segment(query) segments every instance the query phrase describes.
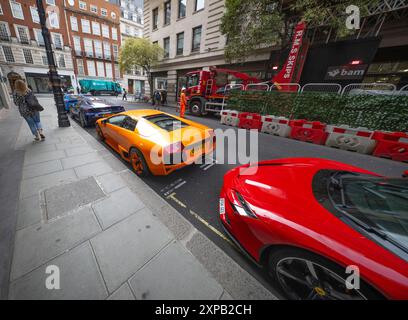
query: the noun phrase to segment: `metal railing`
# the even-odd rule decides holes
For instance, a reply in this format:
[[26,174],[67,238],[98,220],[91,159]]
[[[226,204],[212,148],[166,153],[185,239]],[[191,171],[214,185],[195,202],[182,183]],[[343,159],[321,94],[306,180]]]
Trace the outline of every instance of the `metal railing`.
[[397,87],[393,84],[387,83],[352,83],[354,84],[349,84],[344,87],[341,93],[342,95],[349,94],[364,93],[364,91],[386,91],[395,92]]
[[296,83],[287,83],[283,84],[274,84],[270,87],[269,91],[273,91],[288,92],[300,92],[301,88],[300,84]]
[[251,84],[247,84],[245,88],[245,91],[269,91],[270,87],[269,84],[265,83],[253,83]]
[[340,94],[342,90],[342,88],[340,84],[336,83],[308,83],[303,86],[300,92],[302,93],[305,92],[323,92],[336,93]]

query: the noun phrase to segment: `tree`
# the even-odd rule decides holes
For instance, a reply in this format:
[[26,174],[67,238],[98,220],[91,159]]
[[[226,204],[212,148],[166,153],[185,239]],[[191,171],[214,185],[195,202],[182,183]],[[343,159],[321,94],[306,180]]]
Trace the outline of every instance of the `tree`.
[[150,95],[153,99],[153,77],[151,71],[152,68],[157,65],[160,59],[163,54],[163,49],[156,44],[151,43],[149,40],[141,38],[130,38],[126,40],[121,48],[119,56],[119,62],[120,68],[122,72],[128,72],[137,68],[142,68],[146,72],[150,88]]
[[221,29],[223,34],[227,36],[227,44],[225,50],[225,55],[228,61],[235,60],[242,61],[257,49],[275,46],[280,47],[282,51],[290,42],[290,36],[293,25],[289,18],[295,17],[297,21],[304,21],[309,25],[324,25],[333,28],[339,37],[355,32],[346,28],[346,19],[347,17],[346,8],[351,5],[357,6],[360,10],[361,17],[366,14],[368,5],[374,6],[379,0],[295,0],[291,1],[279,0],[226,0],[226,11],[222,19]]

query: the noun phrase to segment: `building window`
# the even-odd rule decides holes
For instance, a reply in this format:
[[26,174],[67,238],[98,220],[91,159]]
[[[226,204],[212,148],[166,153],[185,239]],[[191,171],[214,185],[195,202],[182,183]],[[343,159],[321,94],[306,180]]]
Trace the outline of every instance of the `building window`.
[[44,37],[43,39],[42,31],[38,29],[34,29],[34,32],[37,43],[40,46],[45,46]]
[[78,72],[78,75],[85,75],[84,66],[83,60],[81,59],[77,59],[79,60],[76,60]]
[[85,33],[91,33],[90,25],[90,21],[85,19],[81,19],[82,32]]
[[107,78],[113,78],[112,68],[112,64],[110,63],[105,63],[106,75]]
[[103,77],[104,79],[105,75],[104,63],[99,61],[97,63],[97,69],[98,77]]
[[80,1],[79,2],[79,8],[82,10],[87,10],[87,6],[86,2]]
[[93,52],[93,48],[92,41],[93,40],[87,39],[82,40],[84,41],[84,49],[87,57],[92,57],[94,56]]
[[102,25],[102,36],[106,38],[109,38],[109,26],[107,25]]
[[117,64],[115,64],[115,79],[119,79],[120,78],[120,74],[119,65]]
[[158,27],[158,8],[154,8],[156,9],[153,9],[152,13],[153,19],[153,30],[156,30]]
[[40,20],[38,12],[37,7],[30,7],[30,9],[32,20],[35,23],[40,23]]
[[171,1],[168,1],[164,3],[164,25],[169,25],[171,21]]
[[165,58],[169,58],[170,48],[170,37],[166,37],[168,38],[164,38],[163,41],[164,57]]
[[59,20],[58,13],[56,12],[49,12],[48,15],[48,20],[51,28],[54,28],[59,29]]
[[111,32],[112,30],[112,38],[113,40],[117,40],[118,39],[117,34],[117,28],[112,28]]
[[23,49],[23,53],[25,61],[28,64],[34,64],[32,53],[30,49]]
[[108,15],[107,9],[103,8],[101,8],[101,15],[105,17]]
[[0,22],[0,40],[3,41],[10,41],[10,34],[8,26],[9,25],[5,22]]
[[55,6],[55,0],[46,0],[46,2],[47,4]]
[[93,60],[87,60],[87,64],[88,74],[90,76],[96,76],[96,73],[95,64]]
[[186,15],[186,4],[187,0],[179,0],[178,3],[178,18],[184,18]]
[[94,40],[94,44],[95,56],[100,59],[104,58],[103,57],[102,42],[97,40]]
[[20,42],[20,43],[24,44],[28,44],[30,43],[29,38],[28,32],[28,28],[23,26],[19,26],[15,25],[16,31],[16,33]]
[[71,26],[72,31],[78,31],[78,22],[77,17],[74,16],[70,16],[70,20]]
[[112,46],[113,52],[113,56],[116,62],[117,59],[118,61],[118,45],[114,44]]
[[81,50],[82,52],[81,46],[81,42],[80,37],[74,36],[73,38],[74,48],[76,55],[81,55]]
[[97,14],[98,12],[98,7],[94,5],[90,5],[90,11]]
[[101,35],[101,33],[100,24],[98,22],[92,21],[92,33],[95,35]]
[[202,27],[200,26],[193,29],[192,47],[192,51],[195,52],[200,50],[201,40]]
[[111,58],[111,47],[109,42],[105,42],[103,43],[104,57],[105,59],[110,60]]
[[62,49],[63,47],[63,42],[62,35],[57,33],[52,33],[52,38],[54,45],[56,49]]
[[204,9],[205,4],[205,0],[196,0],[195,3],[195,11],[198,11]]
[[184,32],[177,34],[177,47],[176,54],[179,55],[183,55],[184,49]]
[[24,20],[24,16],[21,4],[17,2],[10,0],[10,5],[13,17],[19,19]]
[[60,54],[62,55],[59,55],[58,60],[58,67],[62,68],[66,68],[65,58],[64,55]]
[[12,49],[10,48],[12,47],[7,46],[3,46],[3,51],[6,62],[10,62],[14,63],[15,61]]
[[43,55],[41,56],[43,65],[48,65],[49,63],[48,64],[48,59],[47,55]]
[[3,15],[3,11],[1,3],[0,6],[0,15]]

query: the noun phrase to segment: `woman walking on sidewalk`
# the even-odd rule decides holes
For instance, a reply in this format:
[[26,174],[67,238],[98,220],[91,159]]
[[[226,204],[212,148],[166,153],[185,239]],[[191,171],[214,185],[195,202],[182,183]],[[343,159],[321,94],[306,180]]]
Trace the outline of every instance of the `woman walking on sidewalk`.
[[40,116],[39,112],[43,110],[37,99],[31,90],[27,87],[26,83],[22,80],[17,80],[15,83],[15,90],[13,94],[13,99],[16,106],[18,106],[19,112],[21,116],[25,119],[31,131],[34,136],[34,141],[40,141],[45,139],[41,122],[40,121]]

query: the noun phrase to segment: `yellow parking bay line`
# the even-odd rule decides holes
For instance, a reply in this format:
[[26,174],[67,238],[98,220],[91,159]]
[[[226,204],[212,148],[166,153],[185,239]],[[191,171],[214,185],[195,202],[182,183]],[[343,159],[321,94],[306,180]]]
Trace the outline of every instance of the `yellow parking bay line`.
[[172,193],[171,195],[167,196],[167,199],[171,199],[181,206],[181,207],[186,208],[188,207],[183,203],[183,202],[179,200],[175,197],[176,193]]

